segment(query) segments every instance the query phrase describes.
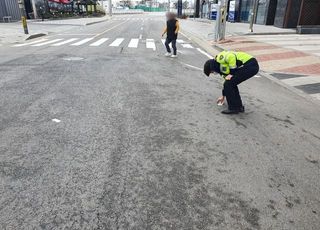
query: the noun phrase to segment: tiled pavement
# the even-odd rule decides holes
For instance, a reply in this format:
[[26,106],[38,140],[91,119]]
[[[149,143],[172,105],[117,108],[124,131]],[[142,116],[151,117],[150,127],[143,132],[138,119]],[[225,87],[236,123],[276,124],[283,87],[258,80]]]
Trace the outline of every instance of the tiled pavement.
[[[315,38],[320,35],[314,35],[315,37],[299,35],[288,35],[284,36],[274,35],[267,35],[262,36],[250,36],[249,38],[241,36],[242,37],[232,37],[218,44],[212,43],[223,49],[230,50],[245,51],[255,56],[259,62],[262,70],[269,73],[274,77],[286,84],[306,93],[320,100],[320,61],[319,50],[315,47],[320,47],[320,40],[313,40],[309,38]],[[305,43],[310,44],[310,46],[306,46]]]

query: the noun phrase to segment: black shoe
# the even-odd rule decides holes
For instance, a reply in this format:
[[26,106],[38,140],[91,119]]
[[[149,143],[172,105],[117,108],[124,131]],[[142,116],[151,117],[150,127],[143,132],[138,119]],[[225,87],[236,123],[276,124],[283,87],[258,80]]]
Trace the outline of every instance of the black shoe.
[[220,113],[225,114],[237,114],[241,111],[237,110],[233,110],[228,109],[224,110]]

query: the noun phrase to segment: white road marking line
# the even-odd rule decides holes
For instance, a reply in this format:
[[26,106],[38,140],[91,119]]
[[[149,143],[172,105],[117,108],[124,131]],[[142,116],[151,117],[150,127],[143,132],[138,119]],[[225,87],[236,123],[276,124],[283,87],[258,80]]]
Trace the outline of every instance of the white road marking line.
[[99,46],[107,41],[109,38],[102,38],[97,41],[89,45],[92,46]]
[[138,47],[139,39],[131,39],[129,44],[128,45],[129,48],[137,48]]
[[299,77],[286,79],[280,80],[283,82],[291,86],[295,86],[311,84],[320,83],[320,81],[319,77],[315,76],[309,76],[305,77]]
[[143,30],[143,27],[141,27],[141,30]]
[[188,67],[198,70],[202,71],[203,69],[189,64],[183,62],[179,62],[182,64]]
[[79,39],[80,38],[72,38],[67,40],[57,43],[50,45],[52,46],[60,46],[65,44],[70,43]]
[[[161,40],[163,44],[164,46],[165,44],[166,39],[161,39]],[[172,48],[172,44],[170,42],[169,47]]]
[[40,40],[39,40],[27,43],[13,45],[13,47],[20,47],[34,44],[46,41],[49,39],[42,39]]
[[112,42],[109,46],[116,47],[120,45],[124,40],[124,38],[118,38]]
[[176,43],[181,43],[179,44],[184,43],[185,43],[184,40],[180,39],[175,40],[178,42]]
[[193,40],[192,39],[182,32],[178,32],[181,34],[189,40]]
[[84,39],[78,42],[71,44],[71,46],[79,46],[88,42],[94,39],[95,38],[87,38],[85,39]]
[[258,75],[253,76],[256,78],[260,78],[262,76]]
[[206,52],[199,48],[197,48],[198,51],[204,55],[211,59],[213,59],[213,56],[212,56]]
[[60,120],[55,118],[51,120],[54,122],[59,123],[62,121]]
[[193,49],[194,47],[192,45],[188,44],[181,44],[184,48],[188,48]]
[[139,39],[142,39],[142,34],[140,34]]
[[311,96],[319,100],[320,100],[320,93],[315,93],[317,94],[310,94],[310,96]]
[[153,49],[155,52],[156,48],[155,43],[154,44],[154,39],[146,39],[146,48],[151,49]]
[[53,39],[55,40],[50,40],[42,43],[38,43],[31,46],[33,46],[37,47],[46,45],[61,41],[62,40],[64,39]]

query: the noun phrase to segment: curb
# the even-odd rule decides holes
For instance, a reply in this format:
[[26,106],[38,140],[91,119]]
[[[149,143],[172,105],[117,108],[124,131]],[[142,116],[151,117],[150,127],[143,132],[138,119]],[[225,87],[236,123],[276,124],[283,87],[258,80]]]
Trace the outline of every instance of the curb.
[[36,34],[30,35],[30,36],[25,39],[25,40],[29,40],[44,36],[48,35],[44,33],[38,33]]

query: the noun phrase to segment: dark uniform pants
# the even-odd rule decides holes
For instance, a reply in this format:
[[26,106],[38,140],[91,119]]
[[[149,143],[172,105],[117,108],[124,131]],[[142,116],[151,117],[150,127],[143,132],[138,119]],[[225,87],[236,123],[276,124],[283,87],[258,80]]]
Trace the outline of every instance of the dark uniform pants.
[[241,67],[239,68],[230,80],[226,80],[224,84],[223,95],[224,97],[225,95],[228,103],[228,106],[230,110],[236,110],[242,107],[242,101],[239,92],[238,85],[242,82],[252,77],[257,74],[259,70],[259,66],[257,60],[253,58],[248,61]]
[[178,54],[177,53],[176,42],[176,38],[166,38],[165,45],[168,53],[171,53],[171,50],[169,46],[170,42],[172,44],[173,52],[174,55]]

